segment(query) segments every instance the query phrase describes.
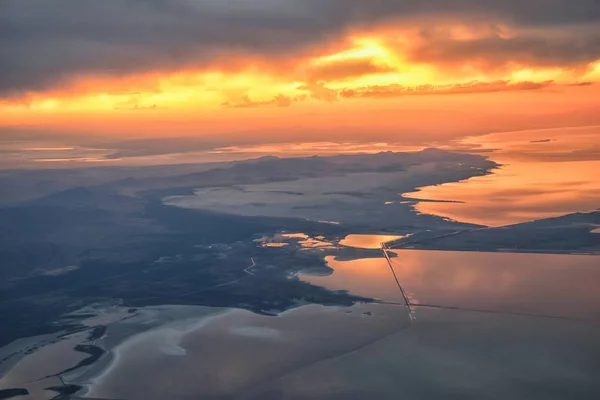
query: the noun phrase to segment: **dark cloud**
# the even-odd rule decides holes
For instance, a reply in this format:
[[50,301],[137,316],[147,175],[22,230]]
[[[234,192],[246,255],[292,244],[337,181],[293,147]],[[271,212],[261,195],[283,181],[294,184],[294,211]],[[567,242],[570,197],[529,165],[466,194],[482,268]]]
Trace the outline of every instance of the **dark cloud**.
[[560,26],[576,24],[591,24],[600,21],[600,2],[596,0],[476,0],[372,0],[368,1],[360,0],[337,0],[335,1],[322,1],[326,3],[336,3],[338,10],[346,5],[347,14],[354,16],[356,20],[365,21],[376,19],[406,19],[443,14],[452,17],[462,17],[473,22],[472,16],[485,17],[506,22],[512,22],[519,25],[536,27],[551,26]]
[[85,0],[39,0],[1,0],[0,5],[0,90],[5,93],[47,89],[58,86],[73,76],[86,73],[120,75],[142,71],[166,69],[173,70],[184,69],[191,66],[206,66],[225,53],[256,53],[266,55],[274,55],[296,50],[318,39],[314,32],[324,31],[318,25],[326,25],[312,18],[290,2],[274,0],[261,0],[250,2],[239,0],[208,1],[194,0],[113,0],[107,1]]
[[[5,96],[58,87],[74,77],[86,74],[122,75],[151,70],[172,70],[203,67],[228,54],[239,53],[272,59],[296,54],[317,44],[338,39],[350,29],[388,22],[401,23],[422,18],[449,18],[460,19],[466,22],[485,19],[526,27],[574,29],[576,25],[600,25],[600,2],[596,0],[285,0],[0,0],[0,95]],[[511,56],[515,52],[520,57],[540,59],[549,62],[556,60],[586,61],[599,56],[597,36],[588,39],[577,35],[572,41],[557,43],[527,38],[506,42],[447,43],[458,54],[489,54],[488,47],[497,49],[495,59]],[[423,47],[418,57],[452,59],[451,52]]]
[[596,83],[594,82],[587,81],[585,82],[578,82],[565,85],[567,86],[582,87],[588,86],[592,86]]
[[530,143],[548,143],[552,141],[552,139],[541,139],[537,140],[531,140]]
[[473,65],[487,69],[496,69],[508,67],[515,64],[546,67],[559,66],[574,66],[583,65],[596,61],[600,56],[600,28],[594,31],[579,35],[571,34],[567,31],[560,37],[535,35],[505,38],[500,36],[495,36],[469,40],[453,40],[441,37],[428,37],[412,54],[413,61],[441,64]]

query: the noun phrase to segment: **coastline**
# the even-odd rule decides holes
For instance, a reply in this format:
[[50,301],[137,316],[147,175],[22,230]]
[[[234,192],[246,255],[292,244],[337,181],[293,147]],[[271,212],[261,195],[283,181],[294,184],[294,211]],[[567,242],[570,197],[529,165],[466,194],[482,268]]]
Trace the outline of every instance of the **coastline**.
[[[122,328],[120,321],[108,327],[107,335],[97,345],[106,352],[96,362],[87,368],[78,369],[65,377],[65,381],[79,385],[83,388],[79,395],[93,395],[95,387],[101,384],[118,366],[123,353],[148,337],[154,335],[170,332],[183,328],[179,333],[181,337],[175,338],[179,340],[187,334],[201,328],[214,319],[227,314],[232,310],[223,309],[223,310],[200,306],[195,307],[189,306],[197,310],[188,310],[202,315],[174,321],[168,321],[168,317],[164,318],[164,323],[155,313],[172,311],[172,308],[189,308],[186,306],[159,306],[140,310],[140,314],[128,321],[128,324],[133,324],[138,327],[137,331],[131,328],[125,328],[130,330],[130,334],[110,339],[111,331]],[[173,343],[173,353],[176,354],[177,343]],[[144,325],[150,325],[147,329],[143,329]],[[103,343],[108,341],[108,345]]]

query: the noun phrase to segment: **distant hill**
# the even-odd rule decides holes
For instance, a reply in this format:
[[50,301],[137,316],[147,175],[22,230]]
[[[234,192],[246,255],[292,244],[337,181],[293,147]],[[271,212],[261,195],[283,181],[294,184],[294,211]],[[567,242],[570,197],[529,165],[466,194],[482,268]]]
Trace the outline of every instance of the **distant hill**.
[[353,173],[384,172],[402,171],[414,165],[433,163],[440,165],[464,163],[482,171],[488,171],[499,165],[482,156],[435,149],[426,149],[418,152],[382,152],[374,154],[361,154],[288,158],[281,158],[270,156],[234,163],[198,172],[162,177],[147,177],[139,179],[130,179],[109,183],[107,187],[130,194],[148,191],[159,190],[164,194],[189,194],[195,189],[204,187],[242,185],[291,181],[306,178],[332,176]]
[[538,252],[547,253],[583,253],[600,254],[600,234],[590,232],[600,225],[600,210],[586,213],[575,213],[557,217],[500,227],[469,230],[458,232],[449,231],[443,232],[426,232],[418,233],[404,240],[397,241],[394,245],[398,248],[433,249],[440,250],[493,251]]

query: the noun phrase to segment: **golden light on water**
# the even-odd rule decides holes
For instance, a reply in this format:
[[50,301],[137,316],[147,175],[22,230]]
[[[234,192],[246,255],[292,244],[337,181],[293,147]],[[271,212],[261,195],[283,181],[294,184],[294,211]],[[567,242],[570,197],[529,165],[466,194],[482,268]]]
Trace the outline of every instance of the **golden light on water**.
[[473,151],[497,149],[488,155],[502,165],[490,175],[472,178],[465,181],[427,187],[405,196],[434,200],[452,200],[460,203],[434,202],[421,202],[415,208],[422,213],[440,215],[459,221],[491,226],[499,226],[558,216],[575,212],[596,210],[600,204],[600,163],[595,148],[600,132],[599,127],[592,127],[540,130],[488,135],[464,140],[462,144],[479,145]]

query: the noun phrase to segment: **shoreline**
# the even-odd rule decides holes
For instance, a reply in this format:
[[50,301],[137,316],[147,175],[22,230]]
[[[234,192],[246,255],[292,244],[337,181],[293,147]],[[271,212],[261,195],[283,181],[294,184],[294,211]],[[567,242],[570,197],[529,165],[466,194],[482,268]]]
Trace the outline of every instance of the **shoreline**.
[[[118,341],[116,345],[106,347],[101,344],[95,344],[105,351],[104,355],[100,358],[86,370],[80,372],[78,376],[68,377],[64,379],[70,383],[79,385],[83,389],[78,393],[83,397],[93,393],[95,386],[101,385],[104,380],[118,367],[123,352],[125,352],[131,347],[150,336],[154,335],[162,331],[172,330],[174,328],[184,326],[191,324],[191,326],[183,329],[177,339],[181,340],[186,335],[196,330],[201,329],[212,321],[226,315],[236,309],[225,309],[211,312],[199,317],[163,323],[158,322],[157,325],[142,331],[134,332]],[[160,308],[177,307],[181,306],[160,306]],[[138,323],[142,325],[148,321],[143,320]],[[113,325],[113,329],[119,324],[119,322]],[[106,336],[110,336],[110,327]],[[208,309],[210,307],[196,306]],[[77,374],[77,370],[72,373]],[[152,311],[157,310],[151,308]]]
[[[285,371],[289,372],[329,357],[347,353],[388,333],[409,326],[408,318],[404,318],[397,305],[366,303],[348,307],[307,304],[284,311],[274,318],[240,309],[227,309],[195,318],[164,324],[150,330],[132,335],[111,350],[111,357],[106,359],[92,370],[88,370],[84,378],[73,382],[83,387],[80,396],[125,398],[144,382],[137,380],[131,385],[123,373],[133,367],[132,376],[139,377],[150,376],[155,373],[166,379],[159,370],[166,362],[170,366],[167,375],[182,379],[177,385],[185,393],[199,383],[187,375],[180,376],[178,371],[187,371],[194,364],[209,386],[203,389],[205,395],[219,393],[223,394],[242,393],[247,384],[252,387]],[[256,350],[273,351],[273,360],[265,363],[256,361]],[[335,339],[344,331],[344,327],[356,327],[355,335],[342,340]],[[233,350],[224,360],[220,358],[225,348]],[[326,341],[320,343],[314,341],[322,336],[324,332],[328,332]]]

